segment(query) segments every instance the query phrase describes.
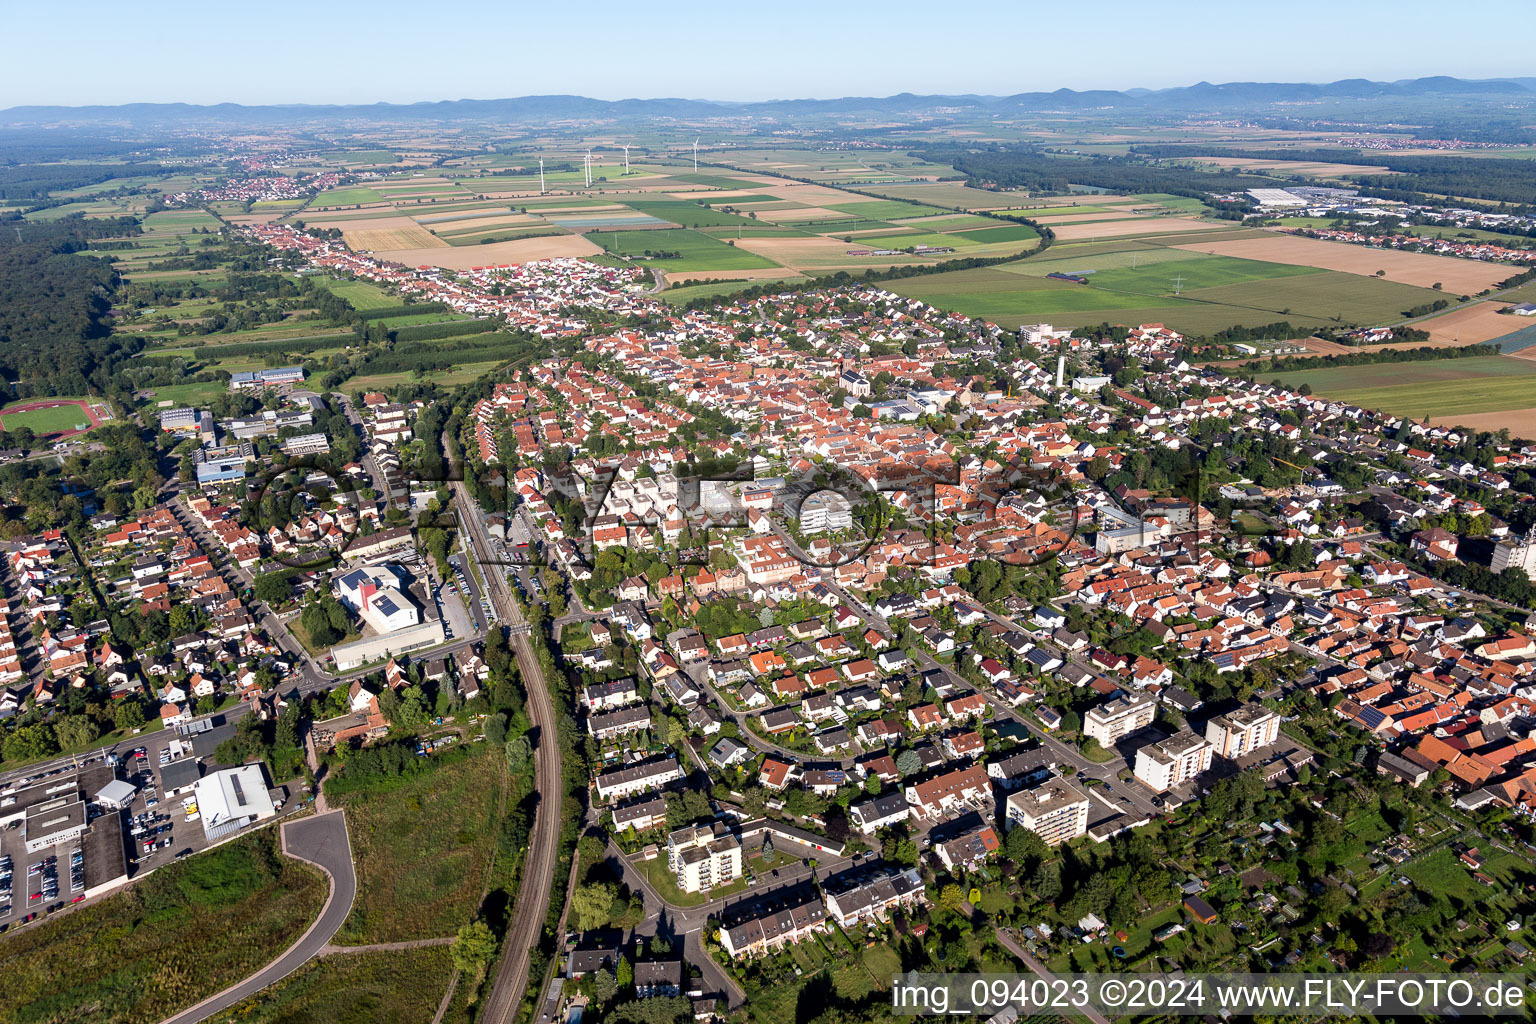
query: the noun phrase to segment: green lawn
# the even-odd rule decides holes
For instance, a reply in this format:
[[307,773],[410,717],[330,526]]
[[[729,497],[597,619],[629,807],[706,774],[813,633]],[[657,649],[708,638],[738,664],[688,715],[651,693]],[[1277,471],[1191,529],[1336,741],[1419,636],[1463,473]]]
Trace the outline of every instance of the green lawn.
[[779,265],[763,257],[696,231],[677,229],[601,232],[588,235],[588,239],[612,253],[629,258],[642,258],[647,251],[676,252],[678,256],[644,261],[648,265],[674,271],[751,269],[772,268]]
[[299,1024],[303,1022],[330,1022],[352,1024],[389,1024],[431,1021],[454,970],[448,947],[438,946],[383,952],[368,952],[333,955],[309,962],[276,985],[210,1019],[215,1024]]
[[378,287],[366,281],[348,280],[333,280],[317,277],[312,279],[320,286],[345,299],[360,311],[392,307],[400,304],[400,299],[385,292]]
[[219,395],[228,392],[227,384],[215,381],[164,386],[154,389],[154,403],[168,401],[177,406],[195,406],[206,405]]
[[342,945],[400,941],[449,935],[473,918],[483,894],[495,844],[497,807],[506,772],[494,753],[478,749],[420,775],[388,781],[373,789],[344,795],[335,801],[346,810],[358,877],[358,897],[335,941]]
[[90,1021],[153,1024],[249,975],[293,942],[318,913],[328,887],[318,870],[280,856],[276,827],[247,835],[203,854],[160,868],[139,882],[88,907],[11,932],[0,940],[0,1003],[10,1024],[59,1024]]

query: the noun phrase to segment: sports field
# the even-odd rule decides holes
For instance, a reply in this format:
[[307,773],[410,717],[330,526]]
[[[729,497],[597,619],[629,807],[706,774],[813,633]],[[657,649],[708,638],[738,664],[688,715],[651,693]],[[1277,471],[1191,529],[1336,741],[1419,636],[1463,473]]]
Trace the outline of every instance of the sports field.
[[24,401],[10,404],[0,411],[0,429],[12,431],[26,427],[39,436],[53,435],[66,436],[85,432],[100,424],[100,417],[85,399],[46,399]]

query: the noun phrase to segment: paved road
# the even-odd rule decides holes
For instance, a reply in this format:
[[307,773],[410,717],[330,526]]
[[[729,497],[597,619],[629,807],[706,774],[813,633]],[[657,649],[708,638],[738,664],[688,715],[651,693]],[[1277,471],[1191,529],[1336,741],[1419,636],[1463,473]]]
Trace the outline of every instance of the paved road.
[[289,855],[316,865],[330,877],[331,891],[316,921],[288,950],[259,972],[167,1020],[164,1024],[196,1024],[244,1000],[286,977],[326,947],[350,912],[356,893],[356,877],[343,812],[338,810],[284,824],[281,829],[284,851]]
[[528,710],[535,729],[535,786],[542,799],[536,809],[532,833],[511,921],[503,941],[503,953],[480,1019],[488,1024],[511,1024],[529,980],[530,953],[539,942],[554,877],[558,848],[561,790],[561,763],[554,710],[548,686],[529,640],[521,609],[512,596],[501,566],[493,561],[491,542],[478,507],[461,480],[451,484],[463,528],[474,555],[484,569],[486,592],[498,620],[511,626],[510,642],[528,698]]

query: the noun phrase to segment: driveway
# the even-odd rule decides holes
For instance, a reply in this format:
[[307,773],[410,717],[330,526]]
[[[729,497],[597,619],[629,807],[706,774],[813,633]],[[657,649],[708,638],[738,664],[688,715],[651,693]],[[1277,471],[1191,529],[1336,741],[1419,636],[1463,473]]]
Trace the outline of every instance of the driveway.
[[315,865],[327,874],[331,882],[331,891],[317,919],[299,939],[276,959],[257,973],[169,1019],[163,1024],[196,1024],[236,1004],[284,978],[320,952],[337,932],[348,915],[356,894],[356,877],[343,812],[336,810],[282,825],[282,841],[284,853]]

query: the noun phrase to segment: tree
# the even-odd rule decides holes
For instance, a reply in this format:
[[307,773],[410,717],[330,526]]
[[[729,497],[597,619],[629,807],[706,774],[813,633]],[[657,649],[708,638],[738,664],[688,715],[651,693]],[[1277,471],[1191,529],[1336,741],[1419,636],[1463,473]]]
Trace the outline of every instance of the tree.
[[612,905],[618,891],[616,886],[611,883],[589,883],[578,886],[574,894],[571,909],[578,930],[589,931],[606,925],[610,920]]
[[129,698],[120,702],[114,713],[114,724],[120,730],[129,731],[142,727],[145,723],[145,717],[142,704],[137,700]]
[[82,715],[69,715],[58,720],[55,729],[60,747],[66,749],[74,749],[86,746],[99,737],[100,731],[94,720]]
[[621,956],[617,966],[616,979],[620,990],[627,990],[633,986],[634,968],[627,956]]
[[286,602],[291,595],[292,587],[286,572],[272,572],[258,575],[254,582],[254,595],[257,600],[269,605],[276,605]]
[[1005,848],[1008,858],[1017,865],[1036,864],[1045,859],[1049,854],[1049,848],[1036,832],[1022,827],[1015,827],[1006,833]]
[[457,969],[463,973],[479,979],[496,952],[497,940],[485,921],[477,920],[461,926],[451,947],[451,955]]

